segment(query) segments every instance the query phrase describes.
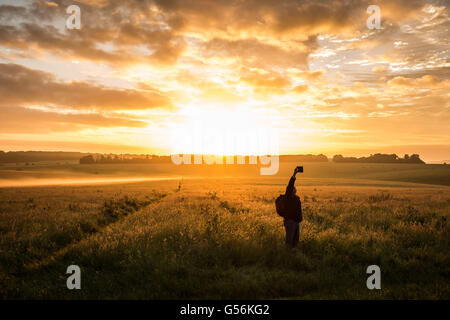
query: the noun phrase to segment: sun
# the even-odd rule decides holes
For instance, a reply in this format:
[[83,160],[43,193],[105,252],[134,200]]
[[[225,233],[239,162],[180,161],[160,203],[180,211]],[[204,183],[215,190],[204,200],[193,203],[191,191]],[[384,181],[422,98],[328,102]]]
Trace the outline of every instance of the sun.
[[273,142],[274,129],[268,121],[257,110],[244,106],[226,107],[220,104],[210,104],[205,104],[200,107],[192,105],[185,106],[179,113],[180,123],[173,127],[172,142],[172,153],[185,154],[233,155],[237,154],[248,155],[256,155],[267,154],[274,149]]

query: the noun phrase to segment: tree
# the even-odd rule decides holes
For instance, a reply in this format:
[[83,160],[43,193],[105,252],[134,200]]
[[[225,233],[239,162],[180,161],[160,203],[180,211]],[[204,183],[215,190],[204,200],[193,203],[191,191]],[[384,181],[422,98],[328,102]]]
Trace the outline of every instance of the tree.
[[91,155],[87,155],[89,156],[85,156],[81,158],[80,158],[79,162],[81,163],[79,164],[91,164],[95,163],[94,157]]
[[425,163],[425,162],[421,160],[418,154],[412,154],[409,159],[410,161],[408,162],[413,163]]
[[386,154],[376,153],[371,155],[367,157],[362,157],[358,158],[354,157],[344,157],[341,155],[336,155],[332,158],[334,162],[345,162],[350,163],[348,162],[367,163],[419,163],[424,164],[425,162],[420,159],[418,154],[414,154],[410,156],[405,154],[404,158],[400,158],[395,154]]

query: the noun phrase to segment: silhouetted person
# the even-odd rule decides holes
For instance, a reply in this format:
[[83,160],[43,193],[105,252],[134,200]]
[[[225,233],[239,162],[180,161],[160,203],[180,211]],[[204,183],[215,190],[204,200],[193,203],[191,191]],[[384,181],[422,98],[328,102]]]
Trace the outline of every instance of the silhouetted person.
[[302,220],[302,215],[301,202],[299,196],[297,196],[295,186],[294,186],[298,169],[296,168],[287,186],[284,201],[285,207],[284,224],[286,232],[286,246],[293,248],[298,244],[299,240],[299,231],[300,227],[299,225]]

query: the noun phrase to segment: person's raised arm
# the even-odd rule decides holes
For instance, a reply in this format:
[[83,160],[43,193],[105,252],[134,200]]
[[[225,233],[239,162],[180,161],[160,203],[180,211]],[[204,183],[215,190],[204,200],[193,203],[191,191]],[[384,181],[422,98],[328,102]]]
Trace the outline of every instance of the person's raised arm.
[[288,186],[287,186],[285,194],[288,195],[290,195],[292,192],[292,190],[294,187],[295,182],[296,178],[296,174],[298,171],[296,167],[292,176],[289,181]]

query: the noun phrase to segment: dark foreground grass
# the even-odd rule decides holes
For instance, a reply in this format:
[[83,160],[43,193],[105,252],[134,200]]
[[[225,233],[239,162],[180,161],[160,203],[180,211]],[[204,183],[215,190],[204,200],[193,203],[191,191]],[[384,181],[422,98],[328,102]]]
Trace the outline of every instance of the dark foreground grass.
[[[304,221],[301,227],[301,240],[298,248],[291,250],[284,248],[282,222],[274,212],[273,201],[280,192],[280,186],[262,186],[250,184],[196,183],[185,182],[180,189],[174,181],[167,197],[157,196],[143,207],[135,207],[133,198],[105,201],[92,211],[93,216],[113,213],[115,221],[68,244],[62,243],[63,249],[45,264],[17,266],[20,256],[27,256],[26,252],[15,251],[15,255],[2,260],[2,282],[1,297],[6,298],[72,298],[183,299],[282,299],[286,298],[307,299],[450,299],[450,244],[449,231],[450,193],[448,188],[382,189],[370,188],[312,186],[303,188]],[[369,291],[366,287],[366,267],[373,264],[380,265],[382,273],[382,290]],[[82,275],[82,290],[68,290],[66,286],[66,267],[72,264],[80,265]],[[2,246],[14,246],[10,238],[2,240]],[[123,211],[121,206],[133,208],[132,214]]]

